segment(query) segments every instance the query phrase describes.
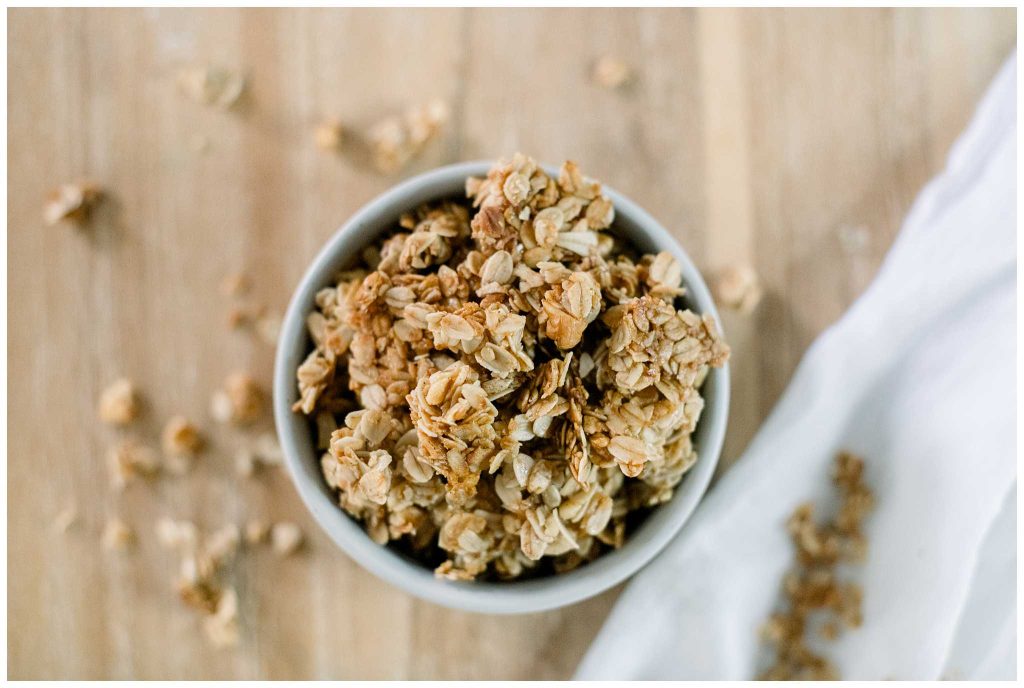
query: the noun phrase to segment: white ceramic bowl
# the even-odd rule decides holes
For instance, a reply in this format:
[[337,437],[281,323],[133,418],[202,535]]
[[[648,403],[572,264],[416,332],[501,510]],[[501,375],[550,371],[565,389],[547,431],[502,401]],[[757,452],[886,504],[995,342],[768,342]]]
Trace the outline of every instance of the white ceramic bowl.
[[[485,175],[491,164],[484,161],[442,167],[402,182],[360,209],[335,233],[307,270],[292,298],[280,334],[274,372],[274,414],[287,465],[298,492],[318,523],[349,556],[378,577],[420,598],[449,607],[485,613],[525,613],[561,607],[594,596],[633,575],[659,553],[687,521],[705,491],[715,469],[725,433],[729,404],[729,368],[712,369],[702,390],[706,405],[693,438],[699,459],[683,479],[671,500],[655,509],[618,550],[609,552],[572,572],[519,582],[456,582],[436,578],[431,570],[391,549],[374,543],[355,520],[342,511],[320,473],[319,456],[307,418],[290,410],[297,397],[295,370],[311,349],[304,319],[313,310],[316,291],[333,284],[332,278],[358,255],[361,249],[381,233],[395,227],[400,214],[430,200],[463,196],[466,177]],[[683,249],[655,219],[631,201],[605,185],[604,190],[616,207],[615,230],[633,240],[643,252],[671,251],[681,264],[689,308],[719,318],[706,284]]]

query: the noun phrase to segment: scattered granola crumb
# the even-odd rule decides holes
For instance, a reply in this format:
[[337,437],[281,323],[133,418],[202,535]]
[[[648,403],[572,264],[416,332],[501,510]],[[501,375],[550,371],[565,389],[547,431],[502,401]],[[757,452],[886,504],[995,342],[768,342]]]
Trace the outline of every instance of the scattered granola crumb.
[[255,330],[260,339],[266,344],[272,346],[276,346],[280,333],[282,322],[280,316],[273,314],[259,316],[255,322]]
[[344,131],[342,126],[337,120],[329,120],[321,123],[315,128],[315,141],[317,146],[323,150],[335,152],[341,149],[344,136]]
[[244,532],[244,539],[247,545],[255,545],[264,543],[267,539],[270,531],[270,525],[264,520],[254,518],[249,520],[245,525]]
[[238,618],[238,597],[234,588],[226,588],[217,599],[213,613],[203,620],[203,627],[207,637],[213,646],[219,648],[228,648],[238,646],[240,634]]
[[831,521],[820,525],[813,521],[813,505],[808,503],[798,506],[786,524],[797,553],[796,567],[784,576],[783,586],[786,609],[772,615],[762,628],[762,636],[775,650],[774,664],[760,677],[767,680],[831,680],[840,678],[837,669],[826,657],[810,647],[807,641],[813,615],[825,617],[817,632],[824,640],[834,640],[840,635],[841,627],[856,628],[862,624],[862,591],[859,585],[839,579],[837,564],[862,561],[867,545],[862,530],[863,521],[873,506],[873,496],[863,481],[864,460],[844,452],[837,457],[832,479],[841,499],[839,509]]
[[50,192],[45,204],[43,214],[44,221],[50,225],[55,225],[63,221],[67,221],[77,224],[84,224],[88,219],[91,212],[102,196],[101,188],[93,184],[85,182],[64,184]]
[[205,441],[202,435],[196,426],[183,416],[173,416],[165,425],[162,435],[162,443],[164,451],[169,455],[193,457],[203,449]]
[[262,414],[264,402],[264,394],[262,389],[254,379],[246,373],[237,372],[228,376],[223,389],[216,391],[211,401],[211,413],[214,419],[221,423],[230,422],[243,425],[252,423]]
[[392,116],[381,121],[370,130],[368,137],[373,162],[378,171],[387,174],[395,173],[401,169],[421,151],[439,132],[448,119],[449,111],[447,104],[442,100],[436,99],[425,104],[412,106],[401,116]]
[[243,308],[236,306],[234,306],[229,310],[227,319],[228,327],[233,330],[245,327],[249,321],[249,313]]
[[222,281],[220,286],[220,290],[223,295],[227,297],[239,297],[247,293],[251,286],[250,280],[246,273],[240,272],[233,272],[225,276]]
[[188,97],[202,104],[215,106],[224,109],[229,109],[239,101],[246,87],[246,80],[244,76],[234,71],[219,67],[197,66],[180,69],[177,75],[177,82],[179,87]]
[[101,394],[99,402],[99,417],[101,421],[114,425],[126,425],[137,417],[139,410],[138,396],[132,382],[126,378],[119,378],[104,390]]
[[301,529],[297,524],[290,522],[278,522],[273,525],[270,532],[272,547],[275,553],[283,557],[291,555],[298,551],[302,544],[304,539]]
[[182,552],[189,552],[195,549],[198,543],[198,530],[193,522],[181,520],[177,520],[167,517],[161,517],[157,522],[155,528],[158,542],[164,547]]
[[78,520],[79,516],[77,506],[73,503],[69,503],[56,515],[51,525],[51,530],[56,533],[61,534],[65,533],[71,529]]
[[531,572],[568,571],[624,544],[627,514],[665,503],[698,457],[690,438],[704,409],[700,389],[710,368],[723,366],[730,353],[711,317],[684,308],[682,268],[671,252],[644,255],[614,231],[615,208],[600,186],[569,161],[553,176],[531,159],[519,154],[466,183],[468,202],[449,200],[423,205],[397,218],[393,230],[362,252],[365,262],[339,275],[336,283],[320,291],[307,321],[312,348],[295,373],[299,396],[292,409],[314,419],[324,480],[337,494],[341,508],[364,525],[370,538],[382,545],[401,539],[426,560],[442,549],[446,557],[434,573],[449,579],[514,579]]
[[251,478],[265,466],[279,466],[283,461],[283,452],[275,434],[270,431],[259,435],[252,441],[238,448],[234,458],[236,472],[240,477]]
[[722,270],[715,281],[715,300],[724,307],[746,314],[752,313],[762,299],[763,293],[757,273],[750,267],[746,265],[735,265]]
[[624,85],[631,77],[631,71],[628,65],[621,59],[612,55],[605,55],[597,60],[594,64],[592,72],[592,77],[595,83],[604,89],[616,89]]
[[215,531],[206,538],[205,549],[205,555],[218,566],[231,561],[236,554],[241,541],[241,532],[236,524],[228,524]]
[[108,453],[108,463],[111,485],[118,490],[122,490],[133,480],[137,477],[149,477],[157,473],[160,468],[160,463],[156,453],[153,449],[133,439],[126,439],[121,442]]
[[271,432],[265,432],[259,434],[253,442],[253,451],[260,462],[265,465],[272,466],[277,466],[282,464],[284,458],[282,449],[275,433]]
[[116,517],[109,518],[105,525],[102,536],[102,544],[103,548],[109,551],[122,551],[128,548],[134,542],[134,532],[124,521]]
[[220,648],[237,644],[238,636],[237,612],[238,608],[237,592],[232,588],[222,586],[219,580],[223,571],[236,555],[241,541],[241,532],[235,524],[228,524],[210,533],[201,541],[195,523],[163,517],[156,523],[156,534],[161,545],[178,553],[181,557],[179,574],[174,585],[183,603],[207,615],[203,622],[204,630],[212,643]]
[[254,451],[250,447],[244,446],[238,449],[235,454],[234,461],[235,470],[238,475],[245,478],[250,478],[254,476],[258,468],[258,460]]

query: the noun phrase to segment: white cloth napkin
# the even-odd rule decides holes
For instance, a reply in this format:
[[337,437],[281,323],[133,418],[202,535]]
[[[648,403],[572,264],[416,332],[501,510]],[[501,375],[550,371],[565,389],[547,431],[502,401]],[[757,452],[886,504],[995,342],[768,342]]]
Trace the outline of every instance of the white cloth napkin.
[[800,501],[828,504],[830,467],[837,451],[847,449],[866,458],[866,477],[878,503],[867,522],[868,561],[849,572],[864,588],[864,624],[823,649],[846,679],[1014,678],[1015,674],[1016,616],[1015,314],[1016,306],[1016,55],[1000,71],[969,127],[952,149],[946,170],[922,191],[872,285],[843,318],[813,343],[780,402],[739,461],[712,490],[676,540],[628,586],[578,669],[577,679],[749,679],[763,669],[758,628],[778,604],[780,579],[794,558],[784,522]]

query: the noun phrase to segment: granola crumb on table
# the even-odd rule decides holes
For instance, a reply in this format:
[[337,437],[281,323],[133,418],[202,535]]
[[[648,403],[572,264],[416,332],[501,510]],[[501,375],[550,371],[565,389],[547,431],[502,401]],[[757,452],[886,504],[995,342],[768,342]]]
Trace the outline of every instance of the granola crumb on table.
[[102,391],[99,401],[98,414],[101,421],[108,424],[121,426],[126,425],[135,420],[139,413],[139,403],[138,394],[132,382],[126,378],[119,378]]
[[722,367],[730,354],[712,319],[679,306],[685,291],[678,262],[671,254],[643,255],[614,233],[614,208],[597,183],[568,161],[553,178],[528,157],[518,155],[465,184],[469,203],[445,199],[397,217],[395,230],[365,252],[363,264],[341,274],[335,286],[320,290],[307,324],[315,347],[297,370],[299,397],[294,410],[308,415],[322,451],[322,473],[345,511],[363,523],[375,542],[397,541],[436,566],[437,575],[453,579],[514,578],[539,570],[568,571],[623,543],[630,514],[665,502],[698,457],[691,438],[704,405],[699,390],[710,367]]
[[103,197],[103,190],[98,186],[90,182],[65,183],[49,192],[43,211],[43,219],[49,225],[56,225],[64,221],[81,226],[86,223],[95,207]]

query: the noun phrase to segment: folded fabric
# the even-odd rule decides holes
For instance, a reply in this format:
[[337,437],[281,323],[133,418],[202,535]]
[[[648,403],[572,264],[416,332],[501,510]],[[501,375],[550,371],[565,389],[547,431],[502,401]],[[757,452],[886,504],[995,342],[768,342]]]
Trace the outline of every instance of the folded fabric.
[[868,559],[849,573],[864,588],[863,627],[845,632],[824,650],[846,679],[1015,678],[1016,455],[1015,336],[1016,288],[1016,68],[1014,55],[995,79],[969,127],[952,149],[945,171],[920,194],[873,283],[847,313],[812,344],[783,397],[740,460],[721,479],[671,545],[630,583],[578,669],[577,679],[750,679],[765,667],[758,629],[780,602],[780,581],[795,556],[784,523],[796,505],[806,501],[827,504],[833,457],[843,449],[865,457],[866,477],[878,504],[866,523]]

